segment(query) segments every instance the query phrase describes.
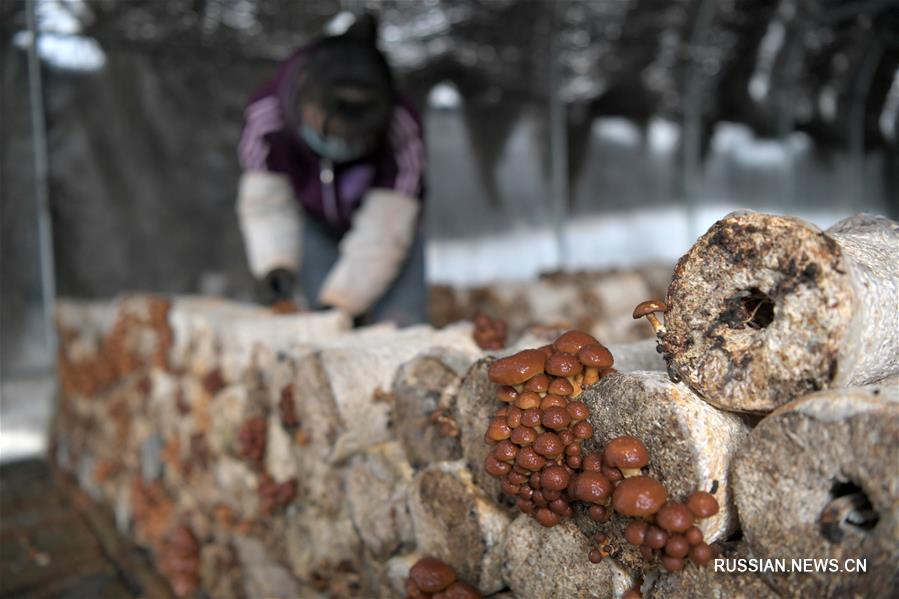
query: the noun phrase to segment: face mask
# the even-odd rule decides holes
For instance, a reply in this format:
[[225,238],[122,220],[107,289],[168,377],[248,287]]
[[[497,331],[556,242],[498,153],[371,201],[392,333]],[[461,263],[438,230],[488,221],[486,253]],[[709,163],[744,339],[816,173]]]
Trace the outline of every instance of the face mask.
[[360,157],[365,153],[365,146],[362,144],[351,144],[339,137],[323,137],[316,131],[304,123],[299,127],[299,135],[308,146],[316,153],[337,163],[350,161]]

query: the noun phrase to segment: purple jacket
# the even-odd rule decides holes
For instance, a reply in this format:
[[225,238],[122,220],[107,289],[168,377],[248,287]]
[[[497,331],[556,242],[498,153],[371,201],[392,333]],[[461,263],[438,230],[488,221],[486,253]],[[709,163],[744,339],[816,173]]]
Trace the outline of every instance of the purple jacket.
[[281,64],[275,76],[253,95],[245,111],[245,124],[239,147],[240,164],[244,170],[263,170],[285,174],[290,179],[298,201],[307,213],[318,217],[338,231],[346,231],[351,225],[353,212],[362,202],[366,192],[372,188],[392,189],[412,197],[422,198],[425,157],[421,121],[414,109],[405,100],[398,101],[394,109],[387,142],[367,156],[334,167],[334,194],[326,193],[321,181],[320,158],[299,138],[297,117],[292,107],[296,105],[296,80],[312,45],[298,50]]

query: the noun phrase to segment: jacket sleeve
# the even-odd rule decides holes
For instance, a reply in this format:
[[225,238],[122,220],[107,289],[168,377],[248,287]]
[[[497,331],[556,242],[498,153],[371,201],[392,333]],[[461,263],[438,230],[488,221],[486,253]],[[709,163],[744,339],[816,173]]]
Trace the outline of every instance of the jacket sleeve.
[[390,176],[379,182],[380,186],[390,188],[397,192],[407,196],[421,198],[423,191],[423,182],[426,161],[423,136],[421,124],[414,112],[403,104],[398,104],[394,110],[390,126],[389,137],[394,165]]
[[394,190],[374,189],[368,193],[364,202],[355,215],[352,227],[340,243],[340,256],[324,281],[319,298],[321,304],[337,307],[355,316],[364,313],[388,288],[404,263],[415,236],[420,208],[419,200]]
[[262,170],[248,170],[242,174],[239,184],[237,207],[238,218],[251,272],[255,277],[260,278],[273,269],[280,267],[296,272],[299,268],[300,261],[302,224],[300,212],[295,201],[292,187],[286,175]]

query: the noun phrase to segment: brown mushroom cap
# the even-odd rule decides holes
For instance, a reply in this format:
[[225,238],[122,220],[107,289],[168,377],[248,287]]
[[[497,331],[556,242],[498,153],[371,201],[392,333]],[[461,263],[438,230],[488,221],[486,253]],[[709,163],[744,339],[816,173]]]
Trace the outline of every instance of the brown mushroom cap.
[[540,425],[542,412],[537,408],[535,407],[524,410],[521,420],[521,426],[534,427]]
[[552,375],[560,377],[567,377],[576,375],[583,371],[583,366],[579,360],[573,355],[565,353],[556,352],[546,360],[545,364],[546,372]]
[[702,491],[698,491],[693,493],[687,498],[686,505],[693,514],[699,518],[708,518],[719,512],[719,505],[715,497],[710,493]]
[[656,524],[669,532],[675,532],[680,533],[685,531],[693,525],[694,515],[684,504],[673,502],[668,502],[660,508],[656,514]]
[[538,374],[528,380],[525,384],[525,389],[537,393],[545,393],[548,389],[550,382],[550,377],[545,374]]
[[525,410],[539,407],[541,402],[541,397],[535,392],[524,390],[517,398],[514,405],[520,409]]
[[539,350],[524,350],[513,355],[498,360],[491,365],[488,371],[488,376],[492,382],[502,385],[516,385],[524,383],[530,378],[543,373],[546,360],[546,354]]
[[643,544],[645,540],[646,532],[649,526],[645,521],[639,520],[632,520],[627,526],[624,531],[624,537],[631,544],[639,546]]
[[549,458],[555,458],[561,455],[566,448],[557,434],[550,432],[545,432],[538,435],[533,445],[534,450],[539,454]]
[[682,558],[678,558],[672,557],[668,555],[663,555],[661,559],[662,566],[669,572],[676,572],[681,570],[684,566],[684,562]]
[[546,464],[546,460],[538,454],[530,447],[524,447],[516,454],[516,465],[533,472],[538,471]]
[[560,519],[559,515],[546,507],[539,508],[535,514],[535,518],[543,527],[551,527],[556,525],[559,523]]
[[567,427],[571,421],[571,417],[565,408],[557,406],[552,406],[542,412],[541,422],[544,427],[554,430],[559,430]]
[[665,312],[667,309],[667,305],[663,302],[659,300],[650,300],[639,303],[635,308],[632,315],[634,319],[638,319],[652,313],[659,312]]
[[570,395],[574,392],[574,388],[568,380],[564,378],[554,378],[548,388],[548,393],[560,396],[566,396]]
[[433,599],[482,599],[482,595],[477,588],[463,581],[457,580],[443,591],[433,595]]
[[519,394],[512,386],[504,385],[498,388],[496,392],[496,396],[498,400],[503,402],[510,403],[514,402],[519,396]]
[[608,466],[621,469],[637,469],[642,468],[649,463],[649,453],[642,441],[634,437],[625,435],[612,439],[607,445],[603,453],[603,459]]
[[671,536],[665,546],[665,553],[671,557],[682,558],[686,557],[690,549],[690,545],[684,536],[679,534]]
[[567,470],[560,466],[554,465],[544,469],[541,474],[541,487],[553,491],[560,491],[566,488],[570,481],[570,476]]
[[603,475],[597,472],[587,471],[583,471],[577,475],[574,481],[573,492],[574,497],[584,502],[596,504],[602,503],[612,492],[613,486]]
[[453,568],[440,560],[432,557],[424,557],[416,562],[409,571],[409,578],[423,591],[430,593],[436,593],[446,588],[457,579],[457,573]]
[[610,368],[614,364],[614,359],[611,353],[606,347],[596,342],[595,344],[587,345],[581,348],[577,355],[579,361],[586,366],[602,369]]
[[697,526],[692,526],[685,531],[684,535],[688,542],[691,546],[698,545],[704,541],[704,536],[702,532]]
[[553,344],[553,346],[557,351],[572,354],[577,354],[582,347],[592,344],[597,344],[598,342],[592,335],[578,330],[571,330],[564,333],[557,338]]
[[615,510],[623,515],[639,517],[649,516],[655,513],[664,505],[667,498],[667,491],[661,483],[647,476],[637,476],[620,481],[613,494],[612,504]]
[[666,544],[669,537],[668,533],[656,526],[648,526],[645,532],[644,539],[644,544],[651,549],[662,549]]
[[566,409],[569,413],[573,421],[577,422],[578,421],[584,420],[589,417],[590,413],[588,406],[583,402],[576,400],[567,403]]
[[713,549],[706,543],[703,542],[691,548],[690,553],[690,558],[697,566],[701,566],[705,564],[713,558],[715,553]]
[[601,455],[597,452],[592,452],[584,456],[582,464],[583,469],[588,471],[601,472],[602,460]]

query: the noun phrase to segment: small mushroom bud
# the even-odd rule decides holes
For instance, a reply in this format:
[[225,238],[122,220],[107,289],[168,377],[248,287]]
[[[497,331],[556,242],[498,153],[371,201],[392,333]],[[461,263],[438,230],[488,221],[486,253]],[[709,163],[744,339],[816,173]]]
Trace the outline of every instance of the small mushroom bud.
[[517,496],[520,490],[520,485],[511,483],[507,477],[501,480],[501,487],[504,493],[511,496]]
[[612,502],[614,510],[626,516],[645,517],[654,514],[662,507],[667,499],[667,491],[664,486],[654,479],[642,475],[622,480],[615,489]]
[[557,499],[550,502],[549,509],[558,514],[564,518],[570,517],[572,515],[573,511],[570,505],[563,499]]
[[686,505],[693,514],[698,518],[708,518],[718,513],[719,509],[719,505],[716,498],[710,493],[702,491],[698,491],[693,493],[687,498]]
[[500,417],[491,420],[486,433],[486,438],[488,442],[497,443],[502,440],[507,439],[510,437],[513,431],[507,424],[504,418]]
[[662,549],[666,544],[669,538],[667,533],[659,527],[653,526],[648,526],[645,533],[644,540],[644,544],[651,549]]
[[542,415],[540,410],[536,407],[524,410],[521,420],[521,426],[534,428],[540,425]]
[[693,546],[698,545],[704,541],[704,536],[702,532],[697,526],[692,526],[685,531],[684,535],[690,545]]
[[547,528],[552,527],[558,524],[560,520],[559,515],[551,510],[545,507],[537,510],[535,517],[538,523]]
[[588,558],[590,562],[596,564],[601,562],[603,558],[602,552],[598,549],[593,549],[588,553]]
[[533,444],[538,436],[537,432],[533,429],[525,426],[520,426],[511,431],[510,439],[513,444],[520,446],[527,446]]
[[572,432],[566,429],[559,432],[558,434],[564,445],[568,446],[575,442],[574,436]]
[[590,412],[586,404],[580,401],[575,401],[568,402],[566,409],[569,413],[573,422],[577,422],[588,419]]
[[553,346],[558,352],[562,352],[570,354],[577,354],[580,349],[585,346],[599,343],[592,335],[578,330],[571,330],[564,333],[557,338],[553,344]]
[[583,366],[574,355],[558,352],[555,353],[546,360],[546,371],[550,374],[559,377],[573,377],[583,371]]
[[598,452],[592,452],[584,456],[582,464],[582,468],[587,471],[601,472],[602,458]]
[[505,477],[508,481],[516,485],[520,485],[524,484],[528,482],[528,476],[520,473],[513,470]]
[[541,473],[535,472],[529,477],[528,482],[529,486],[535,490],[541,489]]
[[491,453],[486,456],[484,464],[485,471],[492,476],[496,477],[500,477],[508,474],[511,469],[510,464],[499,460]]
[[446,588],[456,580],[457,576],[456,572],[452,567],[437,559],[432,557],[424,557],[414,564],[409,572],[409,577],[411,581],[423,591],[429,593],[436,593]]
[[519,395],[519,393],[512,386],[505,385],[498,387],[496,392],[496,396],[497,400],[507,403],[511,403],[515,402]]
[[643,442],[633,436],[621,436],[611,440],[607,445],[603,453],[603,459],[606,465],[619,469],[625,478],[639,475],[641,471],[649,462],[649,453]]
[[607,479],[597,472],[584,471],[577,475],[574,484],[574,497],[585,502],[595,504],[604,504],[612,492],[613,486]]
[[513,386],[525,383],[529,379],[544,372],[544,367],[547,359],[544,352],[537,350],[524,350],[513,355],[498,360],[489,367],[488,374],[490,380],[496,384]]
[[668,541],[665,546],[665,553],[671,557],[684,558],[690,550],[690,545],[684,536],[678,534],[670,536]]
[[624,538],[630,543],[638,546],[642,545],[645,541],[646,532],[649,526],[645,521],[639,520],[634,520],[628,524],[624,531]]
[[540,374],[533,377],[526,382],[524,386],[525,390],[540,394],[541,393],[546,393],[550,384],[550,378],[545,374]]
[[[571,418],[566,409],[557,406],[553,406],[543,411],[541,422],[544,427],[554,430],[560,430],[565,428],[571,423]],[[577,432],[573,431],[576,438],[577,436]]]
[[644,545],[639,548],[640,553],[644,560],[648,562],[652,561],[655,557],[654,550],[647,545]]
[[567,471],[563,468],[559,466],[549,466],[542,471],[541,478],[541,484],[543,488],[553,491],[560,491],[566,488],[569,483],[570,477]]
[[543,508],[548,507],[548,501],[543,494],[542,491],[536,490],[533,493],[532,499],[538,508]]
[[693,525],[694,517],[693,513],[683,504],[672,502],[668,502],[660,508],[656,514],[656,524],[669,532],[684,532]]
[[546,410],[552,407],[557,407],[566,408],[568,402],[563,397],[556,395],[552,394],[548,394],[541,400],[540,407],[541,410]]
[[664,325],[659,320],[655,313],[658,312],[665,312],[667,308],[666,304],[658,300],[649,300],[638,304],[634,310],[633,315],[634,320],[645,316],[649,321],[656,335],[659,336],[663,335],[665,331]]
[[603,523],[607,521],[610,515],[609,510],[605,506],[599,505],[591,505],[588,509],[588,515],[590,518],[592,520],[599,523]]
[[457,580],[443,591],[433,595],[433,599],[482,599],[482,594],[473,586],[463,581]]
[[521,486],[519,490],[518,495],[520,498],[532,501],[534,494],[534,489],[528,486]]
[[668,555],[663,555],[661,559],[662,565],[666,571],[671,572],[676,572],[682,570],[684,566],[684,562],[682,558],[678,558],[672,557]]
[[561,492],[556,490],[551,490],[544,487],[541,490],[542,495],[547,502],[551,502],[561,498]]
[[580,445],[576,443],[573,443],[565,447],[564,452],[566,456],[580,456],[582,450]]
[[567,456],[565,462],[567,466],[571,468],[576,470],[581,468],[581,464],[582,460],[580,456],[574,455],[570,456]]
[[564,378],[554,378],[550,384],[548,389],[548,393],[560,396],[569,396],[574,392],[574,388],[568,380]]
[[528,515],[532,514],[535,508],[534,504],[530,501],[525,499],[520,498],[516,500],[516,506],[519,510]]
[[534,450],[539,454],[548,458],[554,459],[560,456],[566,448],[557,434],[550,432],[545,432],[538,435],[533,445]]
[[714,550],[706,543],[703,542],[698,544],[690,549],[690,558],[693,563],[700,567],[709,562],[714,556]]
[[571,429],[575,437],[582,440],[592,438],[594,432],[593,425],[588,421],[584,420],[576,423]]
[[613,483],[621,481],[624,478],[620,470],[616,468],[609,467],[604,464],[601,467],[600,472]]
[[506,414],[506,422],[509,427],[513,429],[518,427],[521,423],[521,417],[524,411],[512,405],[508,410]]
[[538,471],[545,465],[546,460],[535,452],[531,447],[525,447],[518,451],[516,458],[516,464],[529,471]]
[[541,398],[538,394],[531,391],[523,391],[516,400],[514,406],[522,410],[540,408]]

